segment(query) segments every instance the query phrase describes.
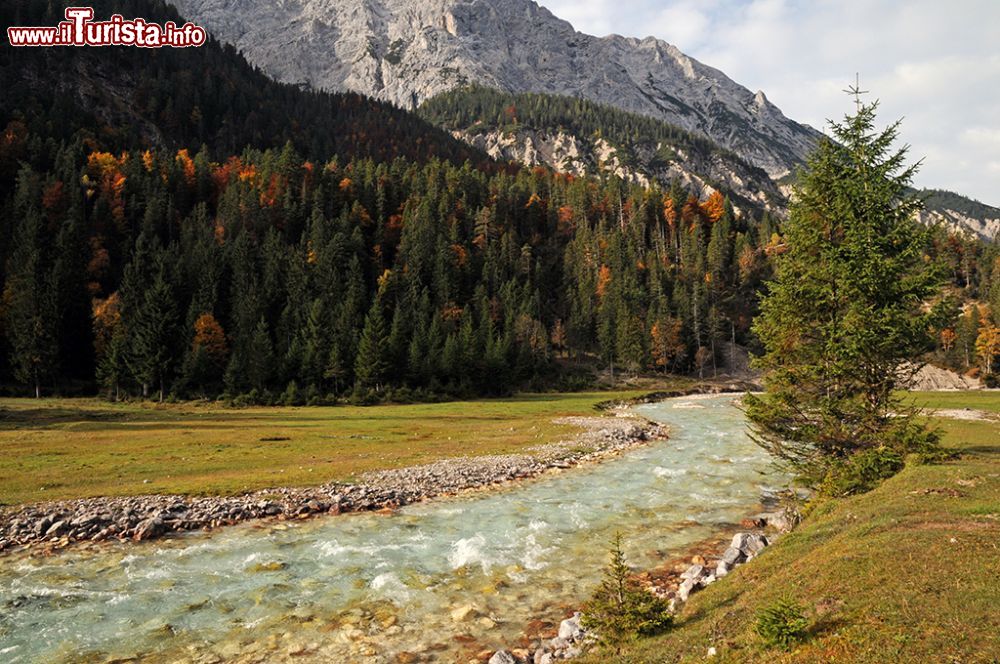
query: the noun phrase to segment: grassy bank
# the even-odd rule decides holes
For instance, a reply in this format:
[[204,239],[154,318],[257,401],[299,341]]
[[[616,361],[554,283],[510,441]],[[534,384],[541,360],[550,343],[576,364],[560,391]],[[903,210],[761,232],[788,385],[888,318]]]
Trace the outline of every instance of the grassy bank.
[[127,495],[158,492],[193,494],[232,493],[275,486],[305,486],[346,479],[369,470],[414,465],[452,456],[524,452],[541,443],[554,442],[574,432],[574,427],[552,422],[562,416],[595,414],[594,405],[604,400],[636,396],[639,391],[525,395],[504,399],[432,404],[290,408],[252,408],[237,410],[214,405],[129,403],[119,404],[84,399],[0,400],[0,503],[8,504],[103,495]]
[[[680,614],[677,628],[664,636],[637,642],[620,660],[626,662],[705,662],[709,646],[718,649],[712,662],[1000,662],[1000,421],[963,421],[940,418],[945,444],[962,453],[958,460],[939,465],[911,466],[869,494],[820,504],[797,530],[766,550],[760,557],[694,596]],[[803,604],[811,623],[808,641],[790,651],[765,649],[752,629],[757,611],[784,596]],[[941,409],[969,408],[1000,413],[1000,392],[976,393],[919,393],[912,396],[920,406]],[[608,661],[595,655],[589,662]]]

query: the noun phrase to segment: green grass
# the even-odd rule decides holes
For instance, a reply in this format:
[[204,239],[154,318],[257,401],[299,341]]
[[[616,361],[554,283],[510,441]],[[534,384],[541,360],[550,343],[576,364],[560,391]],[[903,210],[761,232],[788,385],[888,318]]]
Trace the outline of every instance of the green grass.
[[[637,642],[620,660],[626,662],[705,662],[709,646],[718,649],[713,662],[874,662],[996,662],[1000,656],[1000,422],[940,420],[945,444],[961,452],[960,459],[939,465],[912,465],[868,494],[819,504],[799,527],[753,561],[693,597],[680,613],[677,628],[664,636]],[[806,642],[789,651],[766,648],[753,630],[756,613],[784,596],[805,606],[810,623]],[[920,406],[935,408],[969,408],[1000,412],[1000,392],[966,393],[921,393],[913,396]],[[593,655],[587,662],[607,661],[603,656]]]
[[287,408],[230,409],[215,405],[113,404],[92,399],[0,399],[0,503],[9,504],[105,495],[129,495],[157,492],[192,494],[224,494],[277,486],[306,486],[347,479],[365,471],[413,465],[453,456],[516,452],[569,435],[575,428],[551,422],[556,417],[595,413],[594,405],[606,399],[638,395],[632,391],[525,395],[503,399],[434,404]]
[[1000,393],[990,390],[983,391],[947,392],[910,392],[913,404],[921,408],[936,409],[962,409],[966,408],[996,413],[1000,413]]

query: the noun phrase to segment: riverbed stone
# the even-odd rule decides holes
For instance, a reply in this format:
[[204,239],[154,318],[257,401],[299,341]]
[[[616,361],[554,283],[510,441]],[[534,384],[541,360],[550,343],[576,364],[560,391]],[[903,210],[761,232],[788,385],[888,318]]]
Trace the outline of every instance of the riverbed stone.
[[136,528],[133,537],[137,541],[141,541],[151,539],[161,534],[164,529],[163,521],[157,517],[153,517],[141,522]]
[[689,578],[684,580],[680,585],[678,589],[678,598],[682,601],[686,601],[693,592],[698,588],[697,580]]
[[495,652],[489,660],[489,664],[518,664],[517,659],[508,651],[504,650],[500,650]]
[[687,568],[681,575],[681,579],[694,579],[696,581],[706,574],[705,568],[698,563]]
[[454,609],[450,612],[451,618],[454,622],[462,622],[474,616],[476,609],[473,605],[469,604],[461,606]]
[[558,631],[558,637],[569,641],[573,641],[577,640],[583,636],[585,631],[581,624],[581,614],[576,611],[572,617],[561,621]]
[[64,520],[58,520],[45,530],[45,537],[57,537],[65,532],[68,528],[68,523]]
[[[726,563],[731,568],[737,564],[744,561],[746,557],[742,550],[738,547],[730,546],[725,551],[722,556],[721,561]],[[734,537],[734,542],[736,541]]]

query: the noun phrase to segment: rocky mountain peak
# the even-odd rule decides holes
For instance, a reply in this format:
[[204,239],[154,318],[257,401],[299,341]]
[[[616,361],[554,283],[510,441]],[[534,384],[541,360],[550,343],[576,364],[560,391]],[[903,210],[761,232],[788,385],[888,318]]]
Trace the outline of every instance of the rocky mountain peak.
[[675,46],[655,38],[597,37],[582,33],[531,0],[222,0],[176,0],[182,14],[207,26],[218,38],[236,44],[250,60],[280,80],[332,90],[353,90],[411,108],[442,92],[474,82],[510,92],[536,92],[576,96],[664,120],[708,137],[778,178],[802,161],[820,134],[813,129],[788,119],[760,93],[755,94],[720,72],[684,54]]

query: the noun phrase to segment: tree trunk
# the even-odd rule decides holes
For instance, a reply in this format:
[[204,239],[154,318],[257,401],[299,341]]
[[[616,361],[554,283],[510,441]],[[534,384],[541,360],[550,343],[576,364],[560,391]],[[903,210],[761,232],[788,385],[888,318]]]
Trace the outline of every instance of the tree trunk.
[[34,386],[35,396],[36,400],[41,398],[41,393],[40,384],[38,380],[36,379]]
[[148,398],[149,392],[149,386],[148,382],[143,382],[142,387],[142,395],[144,399]]

